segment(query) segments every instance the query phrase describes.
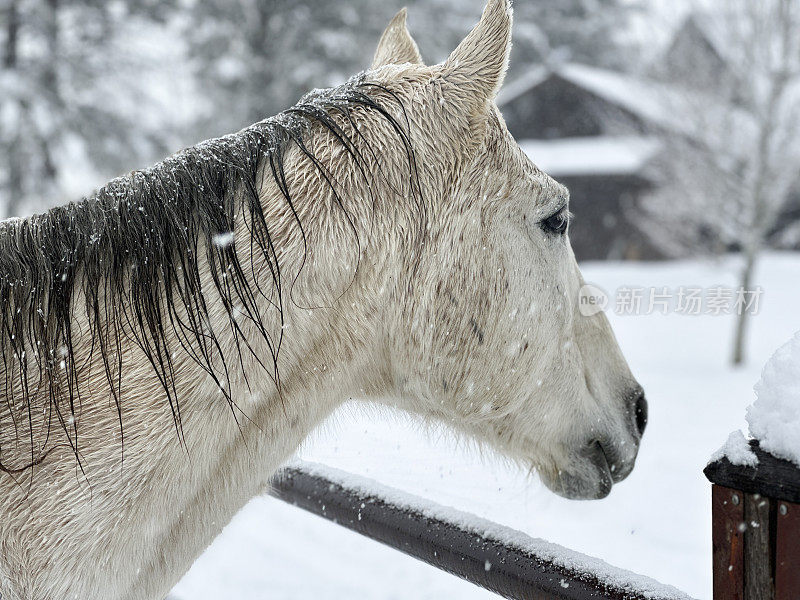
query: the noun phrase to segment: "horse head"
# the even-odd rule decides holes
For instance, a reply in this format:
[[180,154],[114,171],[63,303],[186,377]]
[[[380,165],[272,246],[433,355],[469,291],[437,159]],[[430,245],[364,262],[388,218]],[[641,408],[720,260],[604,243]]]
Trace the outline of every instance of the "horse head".
[[404,267],[391,296],[396,317],[385,327],[386,342],[391,348],[393,378],[400,407],[448,424],[536,470],[550,489],[569,498],[601,498],[631,472],[646,422],[647,407],[642,389],[631,374],[604,313],[582,316],[578,303],[583,280],[569,242],[569,191],[535,166],[515,142],[494,102],[505,76],[511,44],[512,16],[508,0],[491,0],[478,24],[442,65],[425,66],[405,25],[405,11],[398,14],[386,30],[376,53],[371,77],[401,98],[411,124],[428,209],[424,240],[399,250]]

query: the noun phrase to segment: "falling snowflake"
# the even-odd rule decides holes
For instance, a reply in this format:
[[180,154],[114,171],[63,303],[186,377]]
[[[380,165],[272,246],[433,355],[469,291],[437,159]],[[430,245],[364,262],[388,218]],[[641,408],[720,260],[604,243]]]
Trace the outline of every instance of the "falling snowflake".
[[233,244],[234,240],[234,231],[229,231],[215,234],[212,238],[212,243],[219,248],[225,248]]

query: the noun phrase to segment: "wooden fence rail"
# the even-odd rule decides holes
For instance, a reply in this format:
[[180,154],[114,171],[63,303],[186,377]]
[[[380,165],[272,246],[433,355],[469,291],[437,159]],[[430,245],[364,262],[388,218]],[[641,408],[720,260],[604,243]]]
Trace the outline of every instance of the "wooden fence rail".
[[392,547],[447,572],[490,590],[506,598],[523,600],[584,600],[588,599],[631,600],[691,600],[683,592],[645,577],[612,567],[601,561],[540,540],[536,540],[509,528],[440,506],[379,484],[322,466],[303,465],[286,468],[274,479],[271,494],[276,497]]

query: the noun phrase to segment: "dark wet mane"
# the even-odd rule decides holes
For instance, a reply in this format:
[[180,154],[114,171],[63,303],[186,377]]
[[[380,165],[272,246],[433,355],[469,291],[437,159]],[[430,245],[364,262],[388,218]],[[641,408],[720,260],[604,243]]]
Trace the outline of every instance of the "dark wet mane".
[[[267,295],[283,324],[282,289],[288,284],[282,277],[274,237],[258,197],[260,172],[271,174],[302,231],[284,169],[286,149],[294,142],[322,174],[339,202],[334,184],[306,141],[312,126],[318,123],[335,137],[364,178],[375,153],[363,152],[365,138],[358,131],[351,112],[355,109],[370,111],[389,122],[409,158],[409,173],[413,181],[415,171],[407,121],[392,116],[392,111],[404,114],[399,98],[359,77],[338,88],[307,95],[292,109],[233,134],[189,148],[148,169],[114,180],[90,197],[29,218],[0,223],[0,351],[5,391],[0,420],[29,439],[32,454],[24,466],[5,467],[0,447],[0,470],[11,473],[26,469],[44,459],[45,448],[34,448],[34,410],[45,410],[45,428],[60,427],[79,458],[76,410],[81,400],[76,371],[88,357],[75,355],[78,332],[73,331],[77,296],[83,296],[92,352],[99,352],[123,428],[121,404],[122,353],[123,335],[130,335],[146,355],[169,400],[178,435],[182,437],[180,405],[175,388],[172,351],[167,345],[167,333],[174,334],[185,351],[214,379],[231,404],[227,381],[229,365],[249,349],[234,315],[234,306],[253,322],[270,347],[271,357],[260,363],[280,387],[277,365],[283,334],[270,335],[255,300],[258,295]],[[208,318],[208,307],[201,291],[199,265],[206,261],[229,318],[240,356],[224,356]],[[246,276],[250,264],[242,264],[228,240],[237,212],[243,214],[251,235],[251,252],[264,255],[273,281],[260,282],[264,290],[250,284]],[[31,407],[33,395],[49,397],[49,405]],[[223,236],[225,243],[215,243],[215,236]]]

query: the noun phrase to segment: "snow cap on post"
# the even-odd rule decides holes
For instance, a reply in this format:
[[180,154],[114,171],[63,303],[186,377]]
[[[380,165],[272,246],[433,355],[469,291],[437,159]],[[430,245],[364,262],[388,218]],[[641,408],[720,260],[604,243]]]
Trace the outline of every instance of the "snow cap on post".
[[489,0],[480,21],[452,53],[442,67],[442,75],[459,90],[461,95],[470,96],[482,106],[495,99],[502,85],[509,63],[511,45],[513,13],[510,0]]
[[406,27],[407,9],[403,7],[390,22],[382,35],[375,53],[371,69],[375,69],[390,64],[402,64],[409,63],[421,65],[423,62],[417,45]]

